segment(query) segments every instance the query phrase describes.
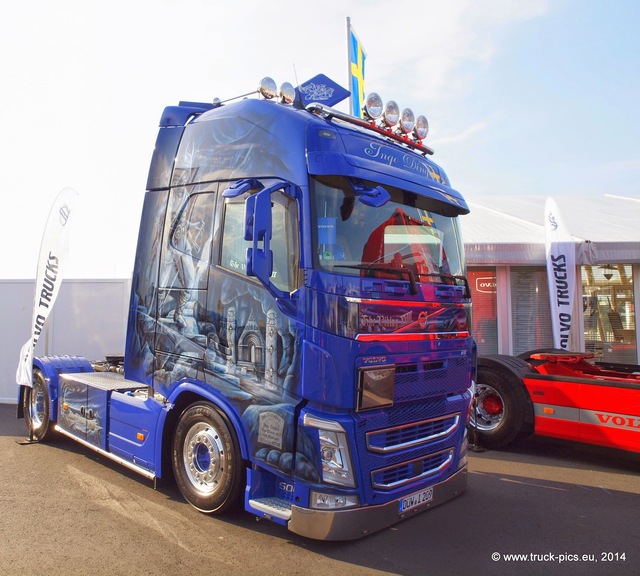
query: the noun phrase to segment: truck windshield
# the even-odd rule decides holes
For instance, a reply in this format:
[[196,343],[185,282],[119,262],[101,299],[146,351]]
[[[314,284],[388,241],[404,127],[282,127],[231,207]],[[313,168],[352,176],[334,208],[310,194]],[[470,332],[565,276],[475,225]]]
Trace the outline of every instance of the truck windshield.
[[[311,181],[312,204],[315,210],[313,217],[315,224],[313,232],[315,267],[342,274],[394,278],[414,279],[420,282],[451,283],[454,277],[465,275],[462,241],[457,217],[446,217],[432,211],[434,205],[433,201],[401,189],[385,186],[392,199],[381,207],[370,207],[357,199],[349,182],[341,177],[313,177]],[[371,182],[365,182],[370,186],[376,186]]]

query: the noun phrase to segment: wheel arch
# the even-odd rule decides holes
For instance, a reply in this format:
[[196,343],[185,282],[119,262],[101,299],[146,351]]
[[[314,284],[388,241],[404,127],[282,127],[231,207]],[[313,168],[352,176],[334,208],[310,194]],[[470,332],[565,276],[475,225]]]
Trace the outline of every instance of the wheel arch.
[[521,398],[525,401],[524,420],[526,425],[533,431],[534,419],[534,409],[532,400],[527,389],[523,381],[523,377],[536,373],[530,364],[520,357],[509,356],[505,355],[487,355],[485,356],[478,356],[478,382],[481,382],[481,375],[483,370],[491,370],[495,372],[506,371],[510,373],[518,383],[517,386],[522,393]]
[[172,474],[171,465],[171,455],[172,437],[181,415],[188,406],[201,401],[210,403],[215,406],[228,422],[237,440],[243,460],[247,461],[250,451],[246,432],[240,415],[233,405],[224,397],[216,393],[214,389],[205,388],[202,382],[189,380],[181,383],[173,392],[168,401],[171,407],[161,424],[162,428],[161,433],[161,468],[163,476]]
[[[76,356],[54,356],[50,357],[38,357],[33,360],[33,369],[39,369],[42,373],[47,383],[49,394],[50,404],[49,408],[50,420],[54,422],[57,420],[58,408],[59,374],[70,373],[93,372],[93,368],[88,360],[82,357]],[[26,386],[20,386],[18,394],[18,409],[17,418],[24,418],[23,403]]]

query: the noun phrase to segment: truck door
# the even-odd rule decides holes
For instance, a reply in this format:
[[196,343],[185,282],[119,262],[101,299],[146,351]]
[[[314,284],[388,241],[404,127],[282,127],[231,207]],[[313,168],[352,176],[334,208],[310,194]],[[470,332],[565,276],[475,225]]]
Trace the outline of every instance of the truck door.
[[[216,298],[217,287],[210,287],[211,305],[223,313],[227,329],[221,336],[228,349],[227,363],[233,366],[237,373],[254,375],[252,379],[261,388],[280,393],[291,392],[298,373],[296,346],[296,331],[294,319],[283,313],[269,289],[252,277],[247,269],[247,255],[252,246],[252,241],[246,239],[245,207],[247,194],[238,197],[221,199],[221,242],[219,266],[226,272],[221,277],[220,288]],[[300,280],[297,202],[287,194],[277,191],[271,194],[271,235],[269,243],[272,256],[270,283],[278,291],[288,296],[298,288]]]

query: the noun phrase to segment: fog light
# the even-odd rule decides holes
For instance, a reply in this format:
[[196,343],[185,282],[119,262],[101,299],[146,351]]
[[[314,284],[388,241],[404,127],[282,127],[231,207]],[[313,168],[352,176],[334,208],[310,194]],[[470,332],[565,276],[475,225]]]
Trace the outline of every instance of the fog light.
[[463,435],[463,440],[461,445],[460,456],[457,469],[459,470],[467,466],[468,462],[468,455],[469,443],[467,429],[465,428]]
[[466,421],[466,425],[469,426],[471,422],[476,406],[475,393],[476,395],[476,385],[474,380],[471,380],[471,384],[470,387],[467,391],[470,397],[470,401]]
[[321,493],[311,491],[311,508],[318,509],[342,509],[352,507],[359,506],[359,499],[357,495],[340,495]]

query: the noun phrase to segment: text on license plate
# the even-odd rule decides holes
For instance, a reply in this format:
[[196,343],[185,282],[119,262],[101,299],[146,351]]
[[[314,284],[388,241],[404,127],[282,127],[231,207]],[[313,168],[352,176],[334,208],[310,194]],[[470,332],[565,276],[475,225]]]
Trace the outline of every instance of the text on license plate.
[[400,502],[400,507],[399,512],[404,512],[408,510],[416,507],[422,504],[430,502],[433,498],[433,488],[429,488],[424,490],[414,493],[404,498]]

